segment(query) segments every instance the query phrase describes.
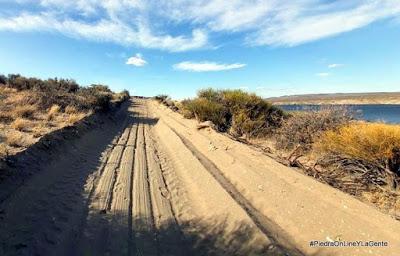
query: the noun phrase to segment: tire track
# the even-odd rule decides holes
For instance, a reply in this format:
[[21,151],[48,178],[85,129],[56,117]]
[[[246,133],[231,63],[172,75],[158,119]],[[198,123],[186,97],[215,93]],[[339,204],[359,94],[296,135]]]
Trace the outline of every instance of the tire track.
[[110,237],[113,233],[112,225],[109,224],[112,222],[112,212],[111,210],[114,199],[114,190],[116,182],[119,178],[119,174],[124,153],[128,147],[127,144],[135,128],[131,125],[132,119],[128,118],[125,129],[112,149],[105,165],[94,185],[93,191],[88,208],[89,210],[86,222],[82,231],[81,232],[82,241],[79,249],[78,250],[80,254],[87,254],[102,255],[114,249]]
[[[1,203],[1,208],[5,209],[4,222],[0,222],[0,255],[70,255],[71,246],[79,235],[83,217],[87,212],[88,198],[90,198],[91,180],[95,178],[95,173],[103,166],[108,155],[109,147],[107,148],[108,141],[112,138],[105,130],[95,129],[57,150],[62,152],[61,157],[56,156],[47,162],[38,162],[41,170],[29,180],[13,195]],[[104,124],[111,134],[118,131],[120,126],[108,119]],[[99,147],[106,147],[102,156]],[[94,137],[98,141],[92,141]]]
[[176,219],[171,200],[171,193],[167,187],[156,145],[156,143],[150,134],[150,128],[147,124],[145,128],[147,136],[146,139],[146,151],[148,160],[149,176],[150,190],[153,213],[154,224],[157,230],[163,232],[156,232],[157,239],[158,253],[160,255],[187,255],[183,241],[183,236]]
[[99,186],[97,188],[95,193],[97,198],[98,204],[94,204],[94,208],[99,209],[103,213],[110,210],[113,194],[115,183],[117,179],[122,158],[122,154],[126,146],[127,141],[131,130],[131,128],[127,128],[122,135],[118,141],[118,144],[114,148],[111,154],[103,173],[102,178],[99,182]]
[[113,198],[110,213],[112,215],[111,224],[111,231],[110,231],[112,239],[110,243],[110,248],[109,250],[111,255],[130,255],[132,251],[132,239],[131,235],[132,221],[131,223],[132,199],[131,194],[133,179],[133,172],[134,154],[138,130],[138,126],[135,122],[133,125],[122,156],[119,169],[119,174],[114,185],[113,192]]
[[164,122],[180,139],[185,146],[186,146],[205,168],[234,200],[235,200],[240,207],[245,210],[245,211],[255,224],[274,244],[278,248],[282,251],[290,252],[290,255],[303,255],[303,253],[297,249],[295,245],[291,244],[287,239],[288,236],[284,230],[283,230],[273,222],[263,215],[255,208],[252,205],[236,188],[223,174],[221,170],[210,160],[202,153],[187,139],[181,135],[173,128]]
[[[155,144],[151,138],[150,121],[147,117],[147,109],[143,101],[133,108],[137,116],[132,121],[131,128],[126,128],[111,151],[106,164],[93,189],[93,194],[91,198],[90,209],[86,227],[82,232],[85,240],[82,244],[81,254],[106,255],[181,255],[182,247],[179,230],[169,199],[169,192],[166,186]],[[158,233],[158,229],[163,231]]]
[[151,200],[149,188],[148,171],[145,147],[145,137],[144,124],[140,121],[136,147],[134,169],[133,188],[132,192],[133,204],[132,212],[134,241],[136,255],[157,255],[156,245],[155,242],[153,217]]

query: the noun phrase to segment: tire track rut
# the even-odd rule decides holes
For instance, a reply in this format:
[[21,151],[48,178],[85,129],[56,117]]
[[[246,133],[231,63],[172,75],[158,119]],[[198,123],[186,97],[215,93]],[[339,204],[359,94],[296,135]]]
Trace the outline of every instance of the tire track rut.
[[[166,186],[163,172],[154,142],[151,137],[151,130],[152,122],[147,116],[147,110],[144,104],[137,104],[134,109],[136,114],[128,123],[126,128],[111,151],[100,177],[98,177],[89,206],[89,213],[85,225],[81,232],[83,241],[78,252],[83,254],[106,255],[181,255],[181,238],[168,196],[169,192]],[[165,226],[171,231],[170,224],[175,224],[174,232],[165,235],[159,235],[157,231]]]
[[290,252],[290,255],[304,255],[301,251],[297,250],[295,246],[291,244],[288,244],[288,242],[285,238],[285,231],[281,229],[274,223],[264,216],[256,209],[252,205],[235,187],[223,174],[215,164],[210,160],[202,153],[187,139],[181,135],[173,128],[166,124],[181,140],[185,146],[189,149],[205,168],[231,196],[247,213],[257,226],[270,240],[274,242],[274,246],[279,247],[282,251],[286,251]]

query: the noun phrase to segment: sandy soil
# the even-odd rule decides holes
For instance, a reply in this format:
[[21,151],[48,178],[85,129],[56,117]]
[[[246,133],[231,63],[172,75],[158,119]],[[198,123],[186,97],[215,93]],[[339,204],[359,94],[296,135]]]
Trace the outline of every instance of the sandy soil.
[[[340,192],[279,164],[258,152],[211,130],[197,131],[195,121],[187,120],[152,101],[134,98],[128,109],[111,119],[105,120],[101,126],[58,148],[44,161],[36,160],[38,170],[12,193],[0,201],[0,255],[396,255],[400,250],[400,223],[372,208]],[[388,241],[388,247],[317,248],[308,246],[311,240],[373,241]]]

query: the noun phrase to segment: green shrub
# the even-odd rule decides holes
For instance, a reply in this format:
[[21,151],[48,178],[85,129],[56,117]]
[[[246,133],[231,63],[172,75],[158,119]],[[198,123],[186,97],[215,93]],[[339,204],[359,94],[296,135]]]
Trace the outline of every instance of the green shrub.
[[217,102],[221,102],[221,94],[220,92],[215,90],[211,88],[206,88],[208,89],[203,89],[199,90],[197,94],[198,98],[202,98],[206,99],[210,101]]
[[[181,110],[185,117],[190,118],[196,117],[200,121],[212,121],[220,131],[229,131],[232,135],[237,136],[245,135],[249,137],[259,136],[263,136],[270,132],[277,127],[279,127],[286,114],[280,109],[272,105],[257,95],[239,90],[216,90],[210,88],[199,90],[197,99],[191,100],[186,100],[182,101],[183,110]],[[213,111],[217,113],[212,115]]]
[[112,98],[112,94],[108,92],[109,91],[105,87],[96,85],[92,85],[92,86],[84,88],[82,88],[77,92],[79,96],[81,96],[85,99],[84,102],[79,102],[78,108],[94,109],[105,110],[109,109],[111,100]]
[[183,103],[183,107],[191,113],[193,117],[202,122],[205,121],[212,121],[216,126],[219,131],[224,131],[228,128],[227,123],[227,119],[228,113],[226,108],[222,104],[208,100],[204,98],[199,98],[192,100],[187,100]]

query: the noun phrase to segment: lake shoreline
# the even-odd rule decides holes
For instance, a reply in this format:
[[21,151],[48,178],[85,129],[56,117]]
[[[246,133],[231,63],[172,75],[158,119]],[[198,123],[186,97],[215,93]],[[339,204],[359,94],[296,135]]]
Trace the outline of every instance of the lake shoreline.
[[285,104],[279,105],[273,104],[286,111],[292,112],[299,111],[317,111],[322,108],[327,107],[343,107],[347,108],[356,114],[356,119],[374,122],[382,122],[394,124],[400,124],[400,104]]
[[286,105],[400,105],[400,101],[388,102],[364,102],[354,101],[350,101],[336,102],[338,101],[330,102],[317,102],[309,101],[306,101],[302,102],[271,102],[272,104],[277,106]]

